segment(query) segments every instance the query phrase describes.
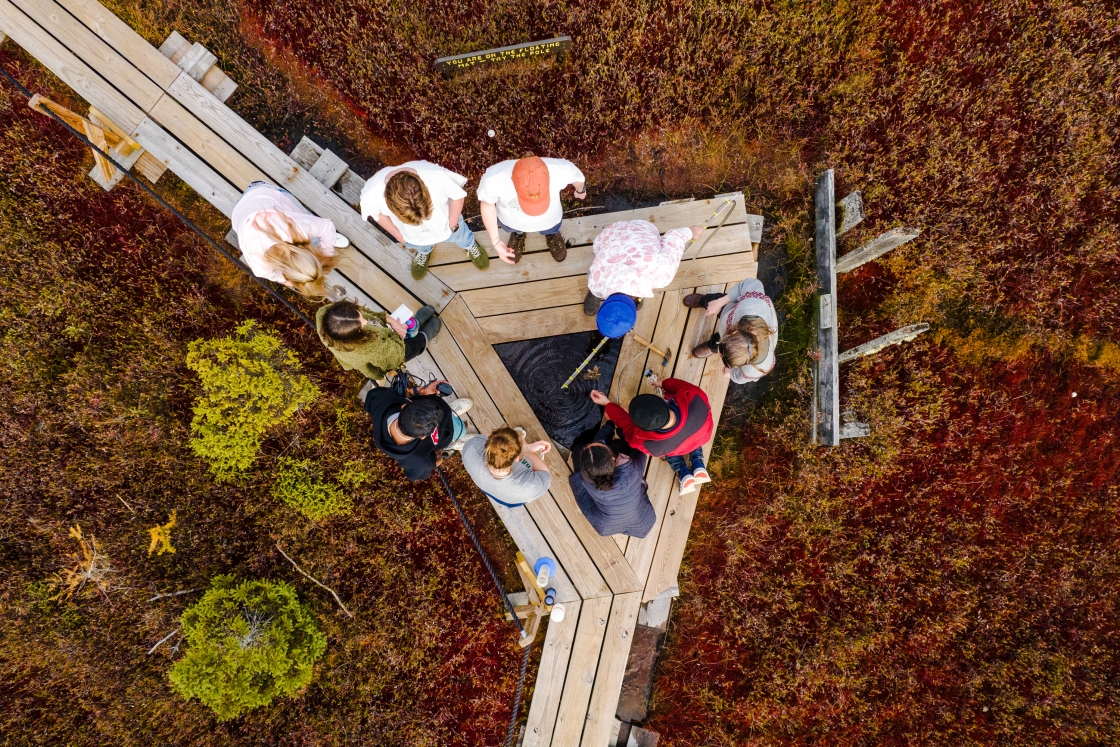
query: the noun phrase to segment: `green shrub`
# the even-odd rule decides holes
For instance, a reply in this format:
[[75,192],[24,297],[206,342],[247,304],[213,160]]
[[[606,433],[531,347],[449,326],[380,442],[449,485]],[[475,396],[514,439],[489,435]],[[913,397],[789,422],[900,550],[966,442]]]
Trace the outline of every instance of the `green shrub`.
[[298,460],[290,458],[282,458],[279,463],[276,480],[273,486],[273,497],[285,503],[313,520],[319,520],[333,515],[344,515],[351,513],[352,505],[350,500],[335,483],[322,479],[321,470],[310,460]]
[[241,581],[233,575],[215,577],[203,598],[183,613],[181,623],[187,647],[185,656],[170,669],[169,677],[175,690],[188,700],[195,697],[215,712],[220,720],[229,720],[248,710],[271,703],[274,698],[290,695],[305,686],[311,680],[313,663],[322,655],[326,645],[325,637],[318,629],[309,610],[300,603],[293,588],[284,582],[257,580]]
[[317,398],[320,390],[305,376],[299,374],[299,364],[295,355],[284,347],[280,339],[257,328],[253,321],[246,321],[236,329],[233,336],[190,342],[186,365],[199,376],[204,391],[193,410],[191,450],[209,462],[211,471],[218,481],[234,480],[250,467],[260,447],[261,439],[269,428],[284,421]]

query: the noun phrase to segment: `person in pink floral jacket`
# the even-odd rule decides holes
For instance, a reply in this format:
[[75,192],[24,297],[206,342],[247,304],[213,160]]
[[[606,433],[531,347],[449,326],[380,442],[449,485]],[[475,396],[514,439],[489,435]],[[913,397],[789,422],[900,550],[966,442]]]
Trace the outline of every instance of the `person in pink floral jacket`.
[[588,273],[588,292],[584,301],[584,313],[592,317],[597,311],[601,300],[615,293],[622,293],[638,299],[652,297],[655,289],[669,285],[675,276],[684,251],[690,240],[698,239],[703,231],[703,226],[673,229],[661,236],[656,226],[645,220],[618,221],[606,227],[594,240],[593,249],[595,256]]

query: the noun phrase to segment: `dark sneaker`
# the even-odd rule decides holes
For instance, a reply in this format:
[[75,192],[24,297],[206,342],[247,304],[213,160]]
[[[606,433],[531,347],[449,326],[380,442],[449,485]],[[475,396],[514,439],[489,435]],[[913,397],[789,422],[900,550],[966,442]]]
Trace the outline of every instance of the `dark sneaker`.
[[438,317],[432,316],[426,323],[421,326],[421,331],[429,343],[439,334],[442,328],[442,322]]
[[522,257],[526,240],[526,234],[522,232],[513,232],[507,245],[513,253],[514,263],[519,262]]
[[435,316],[435,311],[433,307],[429,305],[424,305],[414,314],[414,318],[416,319],[418,326],[422,329],[428,321]]
[[553,258],[557,262],[562,262],[566,259],[567,251],[567,247],[564,239],[561,233],[546,235],[546,240],[548,248]]
[[639,297],[635,299],[634,298],[635,302],[636,310],[640,310],[642,307],[644,301],[644,297]]
[[703,294],[692,293],[685,296],[683,303],[686,307],[693,308],[698,308],[707,305],[703,303]]
[[704,343],[693,348],[692,355],[695,358],[705,358],[709,357],[715,353],[710,343]]
[[417,253],[412,261],[411,270],[412,277],[416,280],[422,279],[427,273],[429,266],[430,254],[425,254]]
[[583,302],[583,313],[588,316],[595,316],[601,304],[601,300],[589,291],[587,293]]
[[489,265],[489,261],[488,254],[478,241],[476,240],[471,248],[465,249],[473,264],[480,270],[486,270]]

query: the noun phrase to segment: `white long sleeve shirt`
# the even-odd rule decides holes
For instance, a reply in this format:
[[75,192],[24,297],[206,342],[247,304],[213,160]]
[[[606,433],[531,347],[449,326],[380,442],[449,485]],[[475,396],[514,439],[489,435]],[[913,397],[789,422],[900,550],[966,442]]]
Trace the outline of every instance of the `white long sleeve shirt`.
[[762,282],[754,278],[749,278],[741,281],[727,291],[730,300],[720,311],[717,330],[723,337],[736,328],[739,320],[746,316],[756,316],[765,320],[770,330],[769,341],[769,350],[765,359],[759,364],[749,364],[731,369],[731,381],[740,384],[759,380],[773,369],[776,360],[775,355],[778,339],[778,322],[772,300],[766,295]]
[[588,273],[588,289],[601,300],[614,293],[622,293],[635,297],[653,297],[655,289],[669,285],[677,273],[684,250],[692,234],[689,228],[672,229],[661,236],[653,223],[642,220],[616,222],[607,226],[595,239],[593,245],[594,257]]
[[293,238],[284,222],[277,219],[282,215],[290,219],[297,229],[314,242],[318,241],[318,253],[325,257],[334,256],[336,233],[333,221],[310,214],[291,194],[270,185],[259,185],[246,190],[231,212],[231,223],[237,235],[242,258],[256,276],[282,283],[286,280],[282,273],[265,261],[264,256],[268,249],[276,243],[276,239],[255,227],[254,223],[271,226],[280,240],[289,241]]

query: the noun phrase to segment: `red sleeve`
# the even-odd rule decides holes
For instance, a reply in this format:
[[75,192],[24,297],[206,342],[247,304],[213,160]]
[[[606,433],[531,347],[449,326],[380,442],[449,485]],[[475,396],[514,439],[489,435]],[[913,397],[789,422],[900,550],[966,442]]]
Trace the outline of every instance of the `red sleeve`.
[[605,407],[606,416],[619,427],[623,432],[625,440],[630,444],[634,446],[634,436],[637,429],[630,418],[626,410],[614,402],[610,402]]
[[669,378],[661,382],[662,389],[666,397],[670,397],[676,399],[680,404],[685,405],[693,399],[698,397],[710,405],[709,401],[705,392],[700,387],[685,381],[673,378]]

